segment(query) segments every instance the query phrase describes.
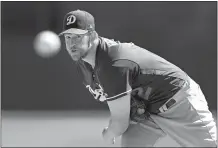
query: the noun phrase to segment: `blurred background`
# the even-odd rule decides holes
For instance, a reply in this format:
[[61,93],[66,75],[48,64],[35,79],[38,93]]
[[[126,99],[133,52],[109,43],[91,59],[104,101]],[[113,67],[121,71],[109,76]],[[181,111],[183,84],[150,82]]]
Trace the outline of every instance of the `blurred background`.
[[[86,88],[82,84],[74,63],[66,52],[64,43],[62,41],[62,50],[57,56],[48,59],[44,59],[35,54],[33,47],[33,41],[35,36],[41,31],[46,30],[50,30],[58,33],[62,31],[63,18],[66,13],[73,10],[79,9],[88,11],[95,17],[96,29],[100,36],[106,37],[124,42],[132,42],[157,54],[178,66],[182,69],[200,85],[202,90],[206,97],[210,109],[215,115],[217,108],[217,1],[212,2],[1,2],[1,62],[2,66],[1,75],[1,91],[2,125],[3,133],[2,140],[3,146],[84,146],[85,142],[88,146],[105,146],[101,138],[101,129],[106,125],[109,114],[107,106],[96,102]],[[90,141],[88,134],[95,134]],[[50,137],[50,141],[42,139]],[[86,140],[80,140],[86,135]],[[50,134],[57,135],[51,138]]]

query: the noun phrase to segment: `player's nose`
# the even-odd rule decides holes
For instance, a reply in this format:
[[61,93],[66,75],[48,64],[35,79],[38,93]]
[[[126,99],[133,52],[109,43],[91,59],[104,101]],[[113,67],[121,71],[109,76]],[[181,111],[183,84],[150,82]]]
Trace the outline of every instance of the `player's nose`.
[[77,47],[76,49],[75,45],[71,46],[70,47],[70,51],[73,52],[77,51]]
[[75,49],[75,44],[74,44],[70,42],[68,42],[68,49],[71,50]]

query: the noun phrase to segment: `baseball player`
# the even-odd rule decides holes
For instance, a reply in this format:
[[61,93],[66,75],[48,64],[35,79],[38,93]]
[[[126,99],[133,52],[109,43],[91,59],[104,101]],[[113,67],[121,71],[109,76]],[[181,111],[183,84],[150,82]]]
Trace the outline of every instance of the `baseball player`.
[[111,114],[108,126],[102,132],[103,139],[107,142],[114,143],[116,137],[121,136],[121,145],[125,147],[137,146],[144,147],[154,147],[158,140],[167,135],[174,139],[179,144],[184,147],[216,147],[216,125],[211,113],[208,108],[207,102],[204,95],[201,90],[200,86],[194,81],[183,71],[178,67],[157,55],[132,43],[122,43],[99,36],[95,30],[95,24],[94,17],[88,12],[80,10],[76,10],[70,12],[65,15],[63,24],[65,30],[59,34],[64,36],[67,50],[69,54],[78,66],[78,70],[83,77],[85,86],[97,101],[107,103]]

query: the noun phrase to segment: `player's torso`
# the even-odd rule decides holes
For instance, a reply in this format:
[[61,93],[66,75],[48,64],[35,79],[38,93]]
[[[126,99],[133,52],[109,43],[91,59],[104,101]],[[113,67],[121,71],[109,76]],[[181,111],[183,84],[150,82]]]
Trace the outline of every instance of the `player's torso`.
[[[131,43],[119,43],[105,38],[101,38],[101,45],[99,46],[98,53],[96,58],[97,62],[95,69],[94,69],[87,63],[83,62],[80,66],[83,70],[84,80],[85,84],[91,93],[93,94],[94,90],[102,87],[105,93],[109,92],[114,88],[110,88],[110,86],[115,86],[111,83],[121,83],[118,76],[117,79],[115,75],[117,69],[113,67],[114,61],[118,61],[116,66],[127,67],[127,68],[132,66],[131,64],[138,65],[133,68],[133,73],[129,80],[131,84],[132,89],[136,89],[140,90],[132,93],[134,95],[138,95],[142,97],[146,97],[151,103],[162,104],[167,100],[173,96],[182,86],[186,80],[187,75],[180,69],[176,66],[167,61],[160,57],[152,53],[145,49],[139,47]],[[114,82],[111,82],[112,78]]]

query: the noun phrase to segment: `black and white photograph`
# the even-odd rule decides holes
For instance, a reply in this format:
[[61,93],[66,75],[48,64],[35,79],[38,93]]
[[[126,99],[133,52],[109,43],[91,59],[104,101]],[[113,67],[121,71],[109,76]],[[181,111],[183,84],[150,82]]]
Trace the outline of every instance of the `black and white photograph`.
[[7,147],[217,147],[217,1],[1,1],[1,8],[1,138],[1,147]]

